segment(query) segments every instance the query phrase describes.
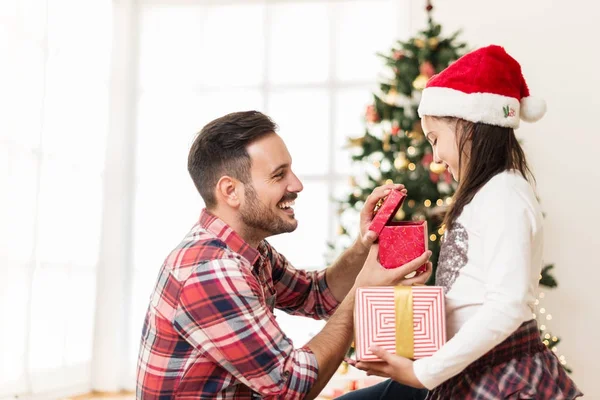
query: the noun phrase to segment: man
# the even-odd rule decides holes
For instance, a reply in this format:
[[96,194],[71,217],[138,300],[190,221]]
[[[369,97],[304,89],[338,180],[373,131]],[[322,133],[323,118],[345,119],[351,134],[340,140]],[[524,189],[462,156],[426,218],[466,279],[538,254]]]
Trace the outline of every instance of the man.
[[[367,230],[375,204],[393,188],[402,189],[402,185],[388,185],[377,188],[367,200],[361,215],[361,236],[332,266],[321,272],[308,272],[295,269],[264,240],[270,236],[295,230],[298,223],[294,215],[294,201],[304,187],[291,169],[292,160],[284,143],[275,132],[276,126],[267,116],[255,111],[229,114],[206,125],[198,135],[189,152],[188,170],[206,205],[198,222],[166,259],[161,269],[145,320],[138,363],[137,397],[145,399],[187,398],[220,399],[311,399],[316,397],[337,369],[352,340],[354,291],[357,286],[392,285],[402,281],[406,284],[425,282],[431,272],[430,263],[427,273],[410,279],[403,277],[427,262],[430,252],[395,270],[384,270],[377,261],[377,250],[368,252],[377,236]],[[272,311],[276,307],[290,313],[328,320],[323,330],[303,347],[295,347],[278,326]]]

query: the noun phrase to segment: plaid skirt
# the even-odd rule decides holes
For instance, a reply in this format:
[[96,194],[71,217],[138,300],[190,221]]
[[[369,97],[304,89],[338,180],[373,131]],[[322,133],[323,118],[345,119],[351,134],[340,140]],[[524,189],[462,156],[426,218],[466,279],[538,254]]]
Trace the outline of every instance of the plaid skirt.
[[493,349],[467,367],[464,371],[433,389],[427,396],[427,400],[486,400],[511,399],[563,400],[578,398],[583,395],[566,373],[555,354],[542,343],[536,320],[532,320],[522,324],[517,331]]

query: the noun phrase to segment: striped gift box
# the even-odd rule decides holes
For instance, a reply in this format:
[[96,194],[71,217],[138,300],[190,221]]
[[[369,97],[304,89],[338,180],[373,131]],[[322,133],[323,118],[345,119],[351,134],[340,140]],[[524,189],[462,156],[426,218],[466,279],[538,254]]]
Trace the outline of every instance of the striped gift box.
[[[364,361],[375,361],[379,359],[368,349],[375,344],[391,353],[396,353],[396,331],[395,298],[394,287],[366,287],[357,289],[355,309],[355,341],[356,359]],[[442,287],[428,286],[416,286],[412,288],[413,312],[413,327],[402,327],[401,329],[413,329],[414,341],[414,359],[430,356],[438,350],[446,341],[444,294]]]

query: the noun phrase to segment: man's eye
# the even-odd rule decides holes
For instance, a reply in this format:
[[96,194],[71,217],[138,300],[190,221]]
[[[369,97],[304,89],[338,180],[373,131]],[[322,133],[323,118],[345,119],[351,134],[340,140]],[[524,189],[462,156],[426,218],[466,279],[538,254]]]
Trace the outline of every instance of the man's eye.
[[273,177],[280,179],[284,177],[284,173],[282,172],[277,174]]

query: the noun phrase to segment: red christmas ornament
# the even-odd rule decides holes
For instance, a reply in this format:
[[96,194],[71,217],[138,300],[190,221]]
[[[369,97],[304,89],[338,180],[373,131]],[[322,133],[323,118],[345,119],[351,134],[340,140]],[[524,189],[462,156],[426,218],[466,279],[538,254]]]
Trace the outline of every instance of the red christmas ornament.
[[435,69],[431,62],[427,61],[424,61],[420,66],[419,70],[421,75],[425,75],[428,79],[435,75]]
[[369,122],[374,123],[379,122],[380,118],[376,110],[374,105],[369,105],[368,107],[367,105],[366,116],[366,120]]
[[433,160],[433,155],[430,153],[426,153],[422,158],[421,163],[422,163],[424,167],[428,168],[429,166]]
[[395,136],[396,135],[400,132],[400,128],[398,124],[396,123],[395,122],[392,126],[390,133]]
[[404,53],[400,50],[397,50],[393,52],[393,58],[396,60],[398,60],[404,57]]
[[440,176],[438,174],[431,172],[430,173],[430,180],[434,183],[438,183]]
[[447,168],[443,173],[446,183],[451,184],[453,181],[453,177],[451,173],[450,173]]

